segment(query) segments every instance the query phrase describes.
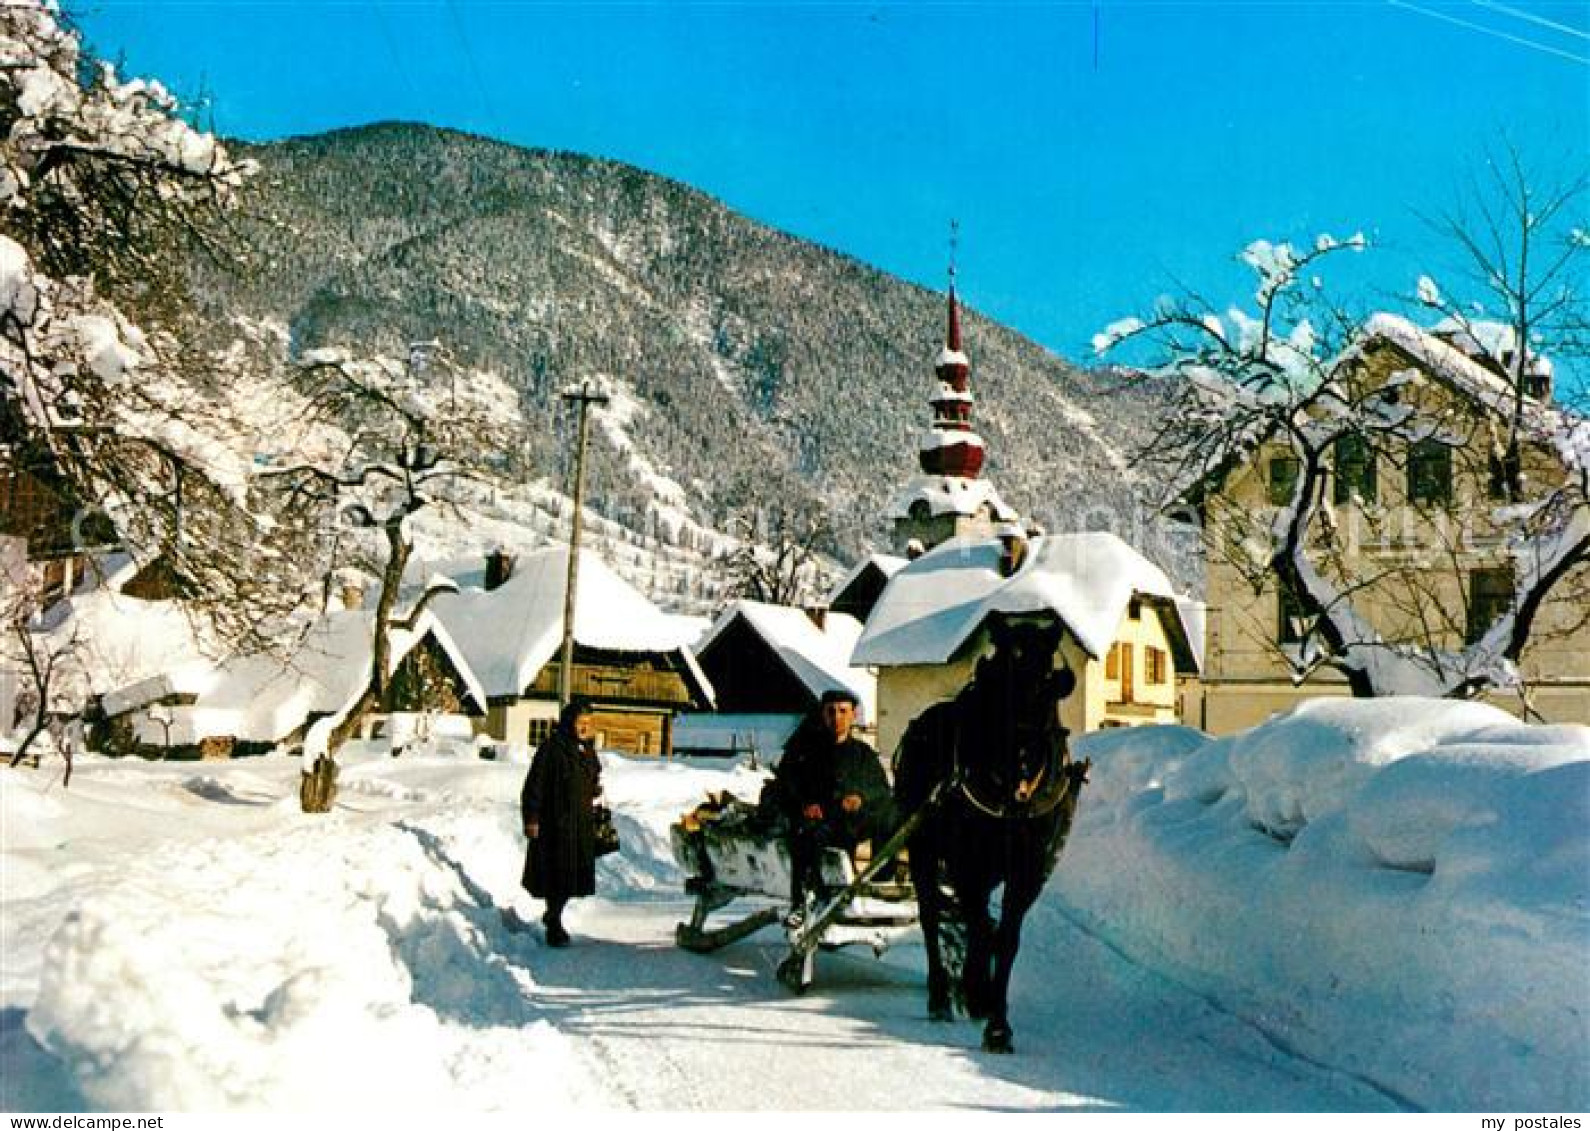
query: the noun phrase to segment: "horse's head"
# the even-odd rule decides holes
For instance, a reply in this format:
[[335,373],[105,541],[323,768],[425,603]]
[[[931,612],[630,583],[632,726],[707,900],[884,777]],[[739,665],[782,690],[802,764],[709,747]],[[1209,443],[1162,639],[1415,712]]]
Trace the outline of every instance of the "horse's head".
[[964,759],[963,771],[977,794],[1002,809],[1028,805],[1054,787],[1063,765],[1065,732],[1058,721],[1058,704],[1075,689],[1076,680],[1069,668],[1053,666],[1063,629],[1054,621],[1034,622],[995,619],[988,625],[994,652],[978,662],[971,690],[965,701],[964,726],[970,729],[970,745],[979,752],[977,757]]

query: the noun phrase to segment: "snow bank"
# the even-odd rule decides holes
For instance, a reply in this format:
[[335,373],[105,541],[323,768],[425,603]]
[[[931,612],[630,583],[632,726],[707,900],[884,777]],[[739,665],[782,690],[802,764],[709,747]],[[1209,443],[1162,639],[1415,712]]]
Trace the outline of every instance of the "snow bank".
[[[208,812],[254,804],[275,816],[264,832],[229,839],[209,838],[127,857],[89,884],[67,882],[53,895],[31,893],[61,912],[39,959],[36,997],[27,1016],[28,1030],[67,1067],[88,1103],[108,1110],[424,1109],[512,1106],[531,1094],[555,1108],[571,1107],[600,1092],[575,1060],[567,1040],[542,1017],[524,955],[540,943],[506,931],[495,900],[512,898],[520,851],[511,803],[483,813],[432,808],[421,821],[370,821],[351,813],[315,820],[298,817],[288,775],[262,789],[233,766],[171,783],[166,802],[183,808],[209,801]],[[25,798],[49,783],[13,775],[5,787],[8,817],[23,809],[42,819],[94,803],[74,790],[50,796],[53,808]],[[349,773],[349,810],[360,809],[365,780],[357,767]],[[465,868],[483,862],[499,897],[488,891]],[[510,798],[520,770],[496,775]],[[447,800],[423,780],[416,799]],[[152,797],[139,789],[137,809],[147,809]],[[458,763],[444,762],[445,772],[460,781]]]
[[[33,1098],[45,1110],[82,1103],[104,1110],[481,1109],[610,1107],[614,1091],[573,1038],[555,1028],[557,1002],[535,978],[543,947],[539,932],[511,930],[504,912],[518,906],[521,920],[539,911],[518,888],[523,849],[516,806],[524,767],[408,754],[346,764],[338,810],[326,818],[306,818],[297,811],[297,759],[270,757],[193,767],[87,756],[67,792],[50,774],[0,774],[0,841],[6,928],[0,1010],[25,1010],[32,1060],[0,1062],[38,1081],[59,1073],[73,1092]],[[666,838],[667,824],[711,790],[730,788],[754,798],[762,778],[748,772],[606,758],[605,777],[625,851],[601,862],[600,889],[618,900],[678,895],[683,885]]]
[[1526,726],[1487,706],[1401,698],[1380,702],[1316,701],[1244,734],[1216,741],[1184,728],[1157,728],[1086,737],[1076,749],[1094,760],[1093,783],[1053,887],[1082,923],[1132,955],[1211,995],[1303,1054],[1352,1072],[1418,1106],[1449,1110],[1585,1109],[1590,1093],[1590,728]]

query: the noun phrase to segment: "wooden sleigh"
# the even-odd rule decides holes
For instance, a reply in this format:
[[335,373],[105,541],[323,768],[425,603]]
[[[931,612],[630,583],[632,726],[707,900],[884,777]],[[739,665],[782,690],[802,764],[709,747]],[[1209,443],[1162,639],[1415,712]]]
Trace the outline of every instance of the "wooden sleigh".
[[[780,982],[798,994],[813,984],[816,952],[864,944],[880,955],[894,944],[917,935],[916,893],[897,858],[922,815],[915,815],[883,844],[858,860],[840,849],[827,849],[820,863],[821,883],[812,904],[799,919],[786,916],[793,867],[786,839],[757,807],[727,794],[713,796],[671,827],[672,854],[687,877],[685,889],[697,898],[690,921],[676,927],[676,944],[695,953],[710,953],[782,921],[789,950],[776,971]],[[711,928],[708,917],[741,899],[775,902]]]

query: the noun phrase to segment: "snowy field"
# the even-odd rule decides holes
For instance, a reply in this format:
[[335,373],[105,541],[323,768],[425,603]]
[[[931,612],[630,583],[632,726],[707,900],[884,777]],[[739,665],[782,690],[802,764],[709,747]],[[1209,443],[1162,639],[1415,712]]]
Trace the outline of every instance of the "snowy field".
[[1231,741],[1173,727],[1090,737],[1079,745],[1096,766],[1063,867],[1029,920],[1012,995],[1017,1055],[982,1055],[979,1025],[926,1021],[919,947],[820,956],[816,987],[797,999],[775,983],[779,933],[771,929],[708,957],[678,951],[671,935],[689,908],[667,848],[667,824],[711,789],[755,797],[758,775],[721,766],[606,759],[606,781],[626,850],[600,863],[599,896],[572,905],[573,948],[546,950],[537,931],[509,930],[505,909],[533,921],[540,908],[516,888],[522,850],[515,802],[524,766],[442,757],[350,758],[337,812],[313,819],[298,814],[295,760],[267,758],[208,765],[82,759],[67,791],[55,769],[0,772],[0,1107],[10,1110],[825,1109],[938,1110],[1583,1110],[1590,1105],[1590,729],[1522,727],[1488,708],[1418,702],[1324,704]]

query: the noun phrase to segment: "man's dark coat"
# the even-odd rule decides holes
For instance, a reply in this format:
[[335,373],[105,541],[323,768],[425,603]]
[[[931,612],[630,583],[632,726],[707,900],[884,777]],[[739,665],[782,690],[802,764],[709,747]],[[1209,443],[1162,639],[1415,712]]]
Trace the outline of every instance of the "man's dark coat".
[[[792,735],[763,797],[776,806],[796,829],[806,824],[800,812],[813,802],[823,806],[823,822],[828,831],[825,842],[852,844],[892,832],[893,808],[891,787],[874,748],[853,736],[838,744],[821,724],[808,720]],[[862,797],[862,811],[853,815],[842,812],[840,800],[851,793]]]
[[524,823],[539,822],[539,836],[528,844],[522,884],[532,896],[551,899],[566,899],[595,893],[595,860],[592,803],[600,791],[600,765],[593,746],[584,746],[569,732],[560,728],[538,747],[521,792],[521,815]]

